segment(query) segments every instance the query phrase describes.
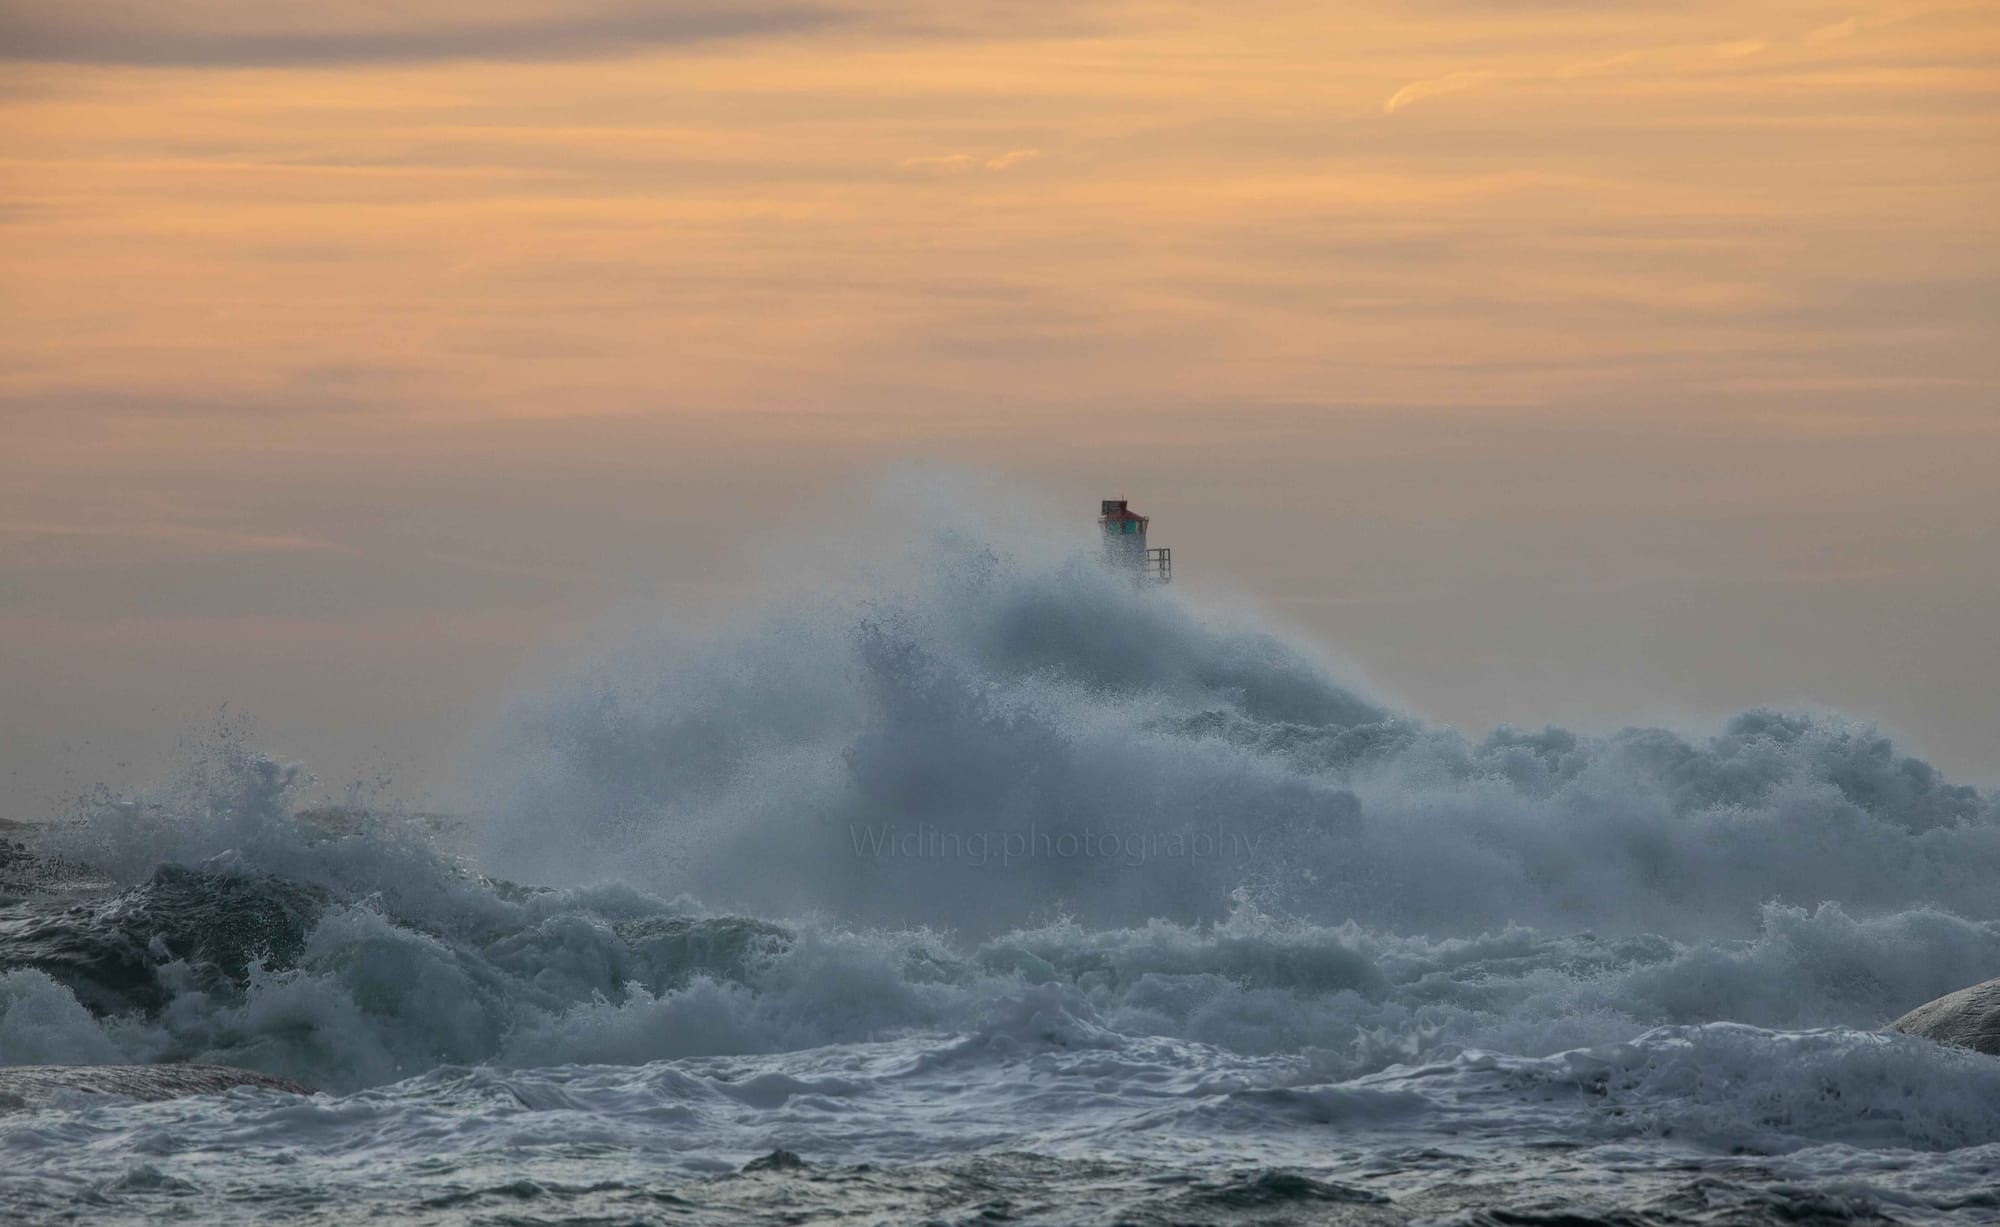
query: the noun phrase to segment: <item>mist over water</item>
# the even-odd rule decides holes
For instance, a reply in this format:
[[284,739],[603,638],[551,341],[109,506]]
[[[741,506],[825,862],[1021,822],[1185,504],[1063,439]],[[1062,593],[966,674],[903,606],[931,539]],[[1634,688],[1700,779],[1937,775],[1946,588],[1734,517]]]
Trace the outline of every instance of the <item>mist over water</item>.
[[1954,784],[1865,725],[1833,716],[1752,710],[1694,738],[1648,727],[1589,737],[1554,728],[1497,730],[1476,738],[1409,719],[1335,673],[1318,653],[1239,612],[1208,611],[1172,590],[1138,586],[1098,565],[1088,542],[1057,540],[1020,554],[957,529],[919,535],[853,599],[804,599],[753,612],[717,635],[622,655],[524,705],[486,759],[491,801],[480,852],[493,871],[540,881],[619,881],[734,908],[984,932],[1063,914],[1091,924],[1215,921],[1243,903],[1297,920],[1464,936],[1511,924],[1694,936],[1753,932],[1765,905],[1837,902],[1863,913],[1926,904],[1981,917],[1994,914],[2000,841],[1995,798]]
[[1530,1136],[1794,1155],[1809,1170],[1827,1148],[1884,1147],[1947,1156],[1907,1177],[1951,1190],[2000,1143],[2000,1061],[1867,1032],[1930,997],[2000,973],[2000,799],[1953,783],[1864,724],[1828,714],[1747,711],[1693,736],[1648,727],[1592,736],[1546,727],[1470,735],[1413,720],[1241,606],[1215,605],[1106,571],[1088,540],[938,513],[904,539],[871,545],[847,578],[769,601],[705,632],[654,631],[520,700],[471,761],[475,811],[446,835],[415,814],[318,804],[306,769],[222,735],[178,782],[144,798],[102,798],[33,847],[108,879],[95,895],[0,907],[13,970],[0,971],[0,1062],[204,1061],[247,1066],[367,1098],[388,1121],[562,1106],[661,1162],[727,1168],[802,1129],[841,1162],[925,1162],[1002,1145],[1055,1156],[1124,1147],[1149,1162],[1273,1161],[1317,1128],[1346,1139],[1489,1128],[1506,1155]]

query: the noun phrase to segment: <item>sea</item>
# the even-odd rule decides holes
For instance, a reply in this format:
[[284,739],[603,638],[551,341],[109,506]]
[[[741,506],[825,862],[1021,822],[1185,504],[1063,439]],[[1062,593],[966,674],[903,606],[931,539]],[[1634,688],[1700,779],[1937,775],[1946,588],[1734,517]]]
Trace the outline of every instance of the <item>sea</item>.
[[1679,728],[1457,730],[1414,718],[1254,607],[1131,582],[1083,548],[1033,548],[954,531],[842,584],[789,594],[700,629],[651,628],[523,691],[467,754],[465,804],[445,815],[369,797],[229,727],[193,746],[185,769],[145,791],[99,792],[0,847],[0,1066],[221,1063],[311,1086],[150,1099],[146,1070],[120,1071],[130,1093],[55,1083],[0,1099],[0,1220],[31,1222],[570,1224],[1102,1224],[1805,1225],[2000,1223],[2000,1059],[1880,1029],[1926,1000],[2000,974],[2000,796],[1951,780],[1859,718],[1766,708]]

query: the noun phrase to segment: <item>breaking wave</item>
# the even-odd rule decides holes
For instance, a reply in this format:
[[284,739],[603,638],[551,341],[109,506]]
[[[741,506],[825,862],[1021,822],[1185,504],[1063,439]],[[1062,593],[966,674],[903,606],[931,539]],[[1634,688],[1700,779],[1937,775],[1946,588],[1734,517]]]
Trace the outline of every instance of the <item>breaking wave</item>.
[[[0,1062],[200,1061],[235,1064],[345,1090],[459,1065],[530,1067],[796,1050],[928,1031],[975,1036],[1026,1011],[1028,1044],[1158,1036],[1244,1059],[1289,1061],[1272,1086],[1329,1083],[1486,1052],[1528,1062],[1640,1043],[1620,1077],[1666,1079],[1688,1046],[1725,1063],[1783,1030],[1867,1027],[2000,969],[2000,800],[1949,781],[1866,726],[1827,715],[1749,711],[1704,736],[1637,728],[1602,736],[1505,728],[1475,739],[1396,714],[1309,649],[1245,616],[1132,585],[1069,547],[1010,555],[961,530],[920,542],[857,591],[781,602],[717,635],[652,638],[519,706],[481,756],[482,805],[469,830],[449,838],[397,812],[311,806],[304,769],[223,739],[176,785],[144,798],[102,798],[31,848],[34,865],[83,865],[103,883],[57,896],[17,890],[0,912]],[[1838,1031],[1843,1077],[1872,1078],[1906,1050]],[[2000,1141],[1994,1117],[1966,1110],[1951,1137]],[[1723,1021],[1758,1029],[1756,1042],[1702,1026]]]
[[1059,913],[1093,924],[1218,920],[1249,896],[1266,912],[1431,934],[1472,934],[1510,923],[1694,936],[1747,932],[1768,902],[1877,911],[1924,904],[1989,918],[2000,908],[2000,801],[1947,779],[1866,726],[1828,715],[1748,711],[1705,737],[1641,727],[1602,737],[1505,727],[1477,740],[1399,715],[1337,675],[1313,651],[1238,614],[1218,613],[1124,581],[1080,554],[1010,559],[965,534],[944,533],[853,600],[800,601],[707,639],[625,654],[521,710],[492,754],[483,860],[497,872],[572,884],[614,879],[766,915],[817,911],[858,922],[990,931]]

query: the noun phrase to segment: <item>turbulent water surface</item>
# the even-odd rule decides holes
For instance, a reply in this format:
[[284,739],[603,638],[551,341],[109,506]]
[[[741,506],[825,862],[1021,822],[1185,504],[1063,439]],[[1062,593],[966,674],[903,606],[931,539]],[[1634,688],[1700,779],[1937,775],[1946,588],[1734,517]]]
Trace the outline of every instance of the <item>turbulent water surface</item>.
[[784,603],[718,637],[641,646],[515,712],[489,748],[479,811],[462,824],[322,803],[300,768],[224,739],[175,785],[21,837],[0,859],[0,1063],[208,1063],[259,1070],[319,1088],[311,1097],[255,1086],[150,1102],[85,1079],[0,1105],[0,1213],[29,1219],[788,1223],[814,1220],[1073,1223],[1908,1223],[2000,1221],[2000,1060],[1875,1028],[1936,995],[2000,974],[2000,800],[1946,780],[1866,727],[1825,716],[1751,711],[1695,737],[1643,728],[1600,737],[1507,728],[1476,739],[1400,717],[1286,639],[1054,553],[1022,561],[957,538],[860,595]]

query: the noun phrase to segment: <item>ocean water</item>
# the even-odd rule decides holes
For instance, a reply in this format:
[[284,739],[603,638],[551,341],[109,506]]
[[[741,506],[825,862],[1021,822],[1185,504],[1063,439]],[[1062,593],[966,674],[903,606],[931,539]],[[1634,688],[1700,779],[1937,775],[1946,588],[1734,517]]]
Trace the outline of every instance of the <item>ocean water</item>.
[[1257,617],[1124,582],[1066,543],[998,543],[955,531],[805,597],[777,601],[704,635],[649,634],[517,704],[471,761],[472,812],[453,822],[358,802],[330,807],[304,766],[221,735],[177,779],[144,796],[103,796],[9,850],[0,868],[0,1065],[207,1062],[267,1071],[320,1088],[311,1098],[254,1088],[162,1101],[63,1089],[0,1106],[0,1216],[39,1221],[570,1223],[2000,1223],[2000,1060],[1876,1030],[1917,1003],[2000,973],[2000,798],[1952,783],[1860,722],[1821,713],[1749,711],[1700,732],[1502,729],[1473,736],[1411,720]]

